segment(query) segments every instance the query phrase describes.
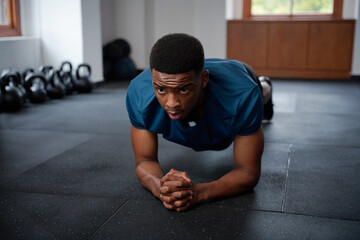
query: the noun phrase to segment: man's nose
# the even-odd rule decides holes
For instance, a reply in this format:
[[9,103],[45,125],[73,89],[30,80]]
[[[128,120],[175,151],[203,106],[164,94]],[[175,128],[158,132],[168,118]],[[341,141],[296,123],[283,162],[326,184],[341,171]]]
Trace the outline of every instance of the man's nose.
[[179,100],[176,96],[176,95],[172,93],[168,93],[167,96],[166,103],[166,107],[169,109],[175,109],[180,106],[180,104]]

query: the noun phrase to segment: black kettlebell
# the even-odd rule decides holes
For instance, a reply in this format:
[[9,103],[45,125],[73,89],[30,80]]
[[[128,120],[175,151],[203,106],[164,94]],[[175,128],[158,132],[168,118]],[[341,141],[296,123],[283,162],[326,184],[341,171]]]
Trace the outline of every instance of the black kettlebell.
[[2,112],[3,106],[3,102],[2,93],[0,90],[0,113]]
[[74,80],[72,74],[72,65],[70,62],[66,61],[62,63],[60,69],[60,77],[62,82],[65,86],[66,90],[66,94],[71,95],[74,90]]
[[47,80],[49,80],[50,70],[54,69],[53,68],[53,66],[49,65],[43,65],[39,67],[39,71],[43,73],[45,76]]
[[[93,88],[93,84],[91,78],[90,79],[91,73],[91,68],[89,64],[84,63],[79,65],[76,71],[76,75],[75,86],[76,91],[80,93],[89,93],[91,92]],[[86,73],[84,75],[83,71],[85,71],[82,69],[86,69]]]
[[47,93],[50,98],[57,99],[63,98],[65,96],[66,92],[65,86],[62,83],[60,79],[60,71],[59,71],[52,69],[49,72],[49,78],[48,78],[46,87]]
[[12,71],[17,75],[20,80],[19,88],[22,92],[23,93],[23,97],[24,99],[23,98],[24,103],[26,102],[27,98],[27,93],[24,87],[24,80],[20,72],[20,70],[19,72],[16,68],[15,70]]
[[47,82],[45,77],[43,73],[28,73],[25,78],[25,82],[24,86],[27,91],[30,102],[35,103],[42,103],[46,101],[47,97],[46,84]]
[[2,73],[4,75],[10,73],[12,73],[16,75],[19,80],[19,85],[18,83],[17,87],[22,93],[22,99],[23,103],[25,103],[27,99],[27,95],[26,91],[24,87],[24,82],[22,76],[19,71],[18,69],[14,68],[7,68],[9,69],[5,69]]
[[25,83],[25,80],[28,74],[33,73],[34,73],[34,69],[32,68],[26,68],[22,73],[22,77],[24,80]]
[[4,111],[15,111],[19,110],[23,106],[25,97],[23,92],[22,91],[19,87],[21,84],[21,80],[16,72],[14,72],[4,71],[0,79],[0,86],[2,95],[2,99],[3,101],[2,106]]

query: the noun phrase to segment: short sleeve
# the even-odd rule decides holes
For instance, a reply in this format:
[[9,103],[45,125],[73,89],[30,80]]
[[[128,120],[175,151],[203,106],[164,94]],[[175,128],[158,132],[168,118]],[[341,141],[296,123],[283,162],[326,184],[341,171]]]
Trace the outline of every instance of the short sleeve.
[[142,117],[141,112],[139,109],[140,97],[138,93],[132,84],[130,84],[127,91],[126,102],[126,106],[131,124],[135,127],[139,129],[145,129],[145,125]]
[[232,131],[233,135],[240,135],[245,136],[250,135],[254,133],[261,127],[263,116],[263,103],[261,94],[260,90],[256,85],[252,90],[248,92],[247,96],[244,96],[244,100],[238,107],[237,115],[233,118],[232,125]]

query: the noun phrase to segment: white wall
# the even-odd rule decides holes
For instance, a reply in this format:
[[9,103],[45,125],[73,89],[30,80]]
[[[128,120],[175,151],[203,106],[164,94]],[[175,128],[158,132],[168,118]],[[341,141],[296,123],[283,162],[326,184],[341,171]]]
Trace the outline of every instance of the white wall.
[[21,26],[22,36],[27,36],[40,37],[40,8],[39,1],[41,0],[20,0],[20,8],[21,20],[22,24]]
[[342,17],[345,19],[352,19],[356,18],[356,7],[358,0],[346,0],[344,1],[343,2],[343,8]]
[[130,56],[134,61],[137,67],[141,68],[146,64],[146,60],[144,57],[145,45],[148,38],[145,34],[145,24],[147,20],[145,18],[145,0],[125,0],[117,1],[115,0],[113,6],[114,16],[112,24],[114,32],[113,39],[120,38],[125,39],[130,44],[131,48],[131,52]]
[[81,28],[82,35],[81,39],[82,49],[82,57],[81,61],[90,64],[92,67],[92,74],[91,78],[96,81],[103,80],[102,46],[101,29],[100,4],[99,0],[81,0],[81,18],[82,16],[81,23],[82,23]]
[[225,14],[226,13],[225,4],[225,0],[195,0],[194,35],[202,42],[204,49],[205,53],[205,57],[210,58],[226,58],[226,42],[227,30]]
[[[225,58],[226,54],[226,35],[225,4],[225,0],[185,0],[181,1],[175,0],[155,0],[154,3],[153,22],[153,38],[148,40],[151,46],[161,37],[165,34],[179,32],[187,33],[196,37],[202,42],[204,49],[206,58]],[[149,53],[150,49],[146,52]]]
[[357,1],[357,6],[356,4],[354,8],[356,11],[357,20],[356,23],[355,28],[354,45],[353,54],[352,71],[352,75],[360,76],[360,1]]
[[83,44],[81,10],[81,0],[64,0],[60,1],[54,0],[39,0],[40,2],[39,6],[40,10],[40,34],[43,51],[43,63],[52,65],[56,68],[60,67],[61,63],[66,60],[68,60],[74,64],[72,65],[77,65],[83,61]]
[[114,19],[114,12],[115,14],[114,7],[114,0],[101,0],[100,6],[101,12],[101,28],[102,46],[111,41],[114,39],[114,28],[115,24]]

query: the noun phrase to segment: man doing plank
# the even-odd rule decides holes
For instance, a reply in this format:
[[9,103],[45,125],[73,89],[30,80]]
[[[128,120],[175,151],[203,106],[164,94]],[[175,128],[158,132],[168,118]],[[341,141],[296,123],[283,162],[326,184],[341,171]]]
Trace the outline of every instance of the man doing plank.
[[[184,211],[191,206],[210,199],[236,195],[253,189],[259,181],[264,143],[262,124],[263,119],[271,120],[273,113],[273,109],[271,96],[272,88],[269,78],[264,78],[261,82],[249,66],[238,61],[218,59],[205,59],[202,44],[195,38],[186,34],[169,34],[159,39],[152,48],[150,56],[150,67],[132,80],[127,93],[126,104],[131,124],[131,139],[135,157],[136,173],[142,185],[149,190],[162,201],[166,208],[178,211]],[[196,151],[209,150],[222,150],[233,144],[234,169],[215,181],[203,183],[194,183],[186,172],[177,171],[173,169],[164,176],[158,161],[158,143],[157,134],[162,134],[165,139],[191,148]]]

